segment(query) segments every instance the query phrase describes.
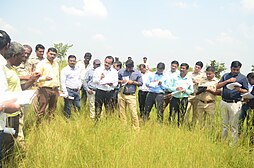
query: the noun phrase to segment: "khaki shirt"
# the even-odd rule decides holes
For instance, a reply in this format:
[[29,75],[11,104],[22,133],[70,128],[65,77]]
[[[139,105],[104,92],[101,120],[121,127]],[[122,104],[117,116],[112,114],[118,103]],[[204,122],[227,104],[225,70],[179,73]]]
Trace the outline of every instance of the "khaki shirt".
[[196,94],[198,86],[205,77],[206,79],[206,74],[203,72],[196,73],[194,72],[190,72],[189,71],[188,76],[189,74],[192,79],[193,83],[194,95]]
[[[207,88],[210,88],[214,90],[215,92],[216,90],[216,86],[219,80],[218,79],[214,77],[212,80],[208,80],[207,78],[203,79],[200,83],[200,86],[207,86]],[[202,101],[211,101],[215,100],[216,95],[214,95],[211,93],[206,91],[204,92],[200,93],[202,94],[197,95],[197,98]]]
[[30,63],[31,71],[32,72],[34,72],[36,68],[37,64],[43,60],[45,59],[43,58],[44,59],[39,59],[37,56],[35,57],[30,58],[27,62],[28,62],[29,65]]
[[[57,62],[55,60],[52,64],[47,60],[49,59],[44,59],[44,60],[40,62],[37,64],[35,72],[37,72],[41,74],[41,76],[38,80],[38,87],[59,87],[60,85],[59,70],[59,66]],[[47,76],[52,78],[52,80],[47,81],[46,78]]]
[[[17,68],[16,66],[17,73],[18,71],[18,76],[27,76],[32,75],[32,67],[30,63],[28,63],[28,60],[26,63],[22,62]],[[21,84],[23,84],[28,80],[21,80]]]

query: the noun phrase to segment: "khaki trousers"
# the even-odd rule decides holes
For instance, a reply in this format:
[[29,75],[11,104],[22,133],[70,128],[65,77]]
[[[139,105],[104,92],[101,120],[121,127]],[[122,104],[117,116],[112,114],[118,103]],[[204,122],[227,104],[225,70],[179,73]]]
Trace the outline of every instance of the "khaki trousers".
[[210,103],[206,103],[199,101],[197,105],[198,122],[199,122],[201,128],[203,128],[205,125],[207,120],[208,127],[213,127],[214,123],[214,119],[215,107],[216,106],[215,102]]
[[120,92],[118,96],[119,110],[119,114],[120,118],[124,124],[127,124],[127,118],[126,113],[127,106],[129,106],[129,110],[131,115],[132,125],[135,130],[139,130],[140,129],[139,124],[138,116],[136,106],[136,95],[126,95],[121,92]]
[[89,94],[87,91],[87,96],[89,107],[90,114],[90,118],[93,119],[95,118],[95,91],[93,91],[93,94]]
[[227,138],[229,125],[230,125],[231,131],[232,133],[233,143],[236,143],[238,139],[238,135],[239,127],[238,129],[239,123],[239,117],[241,110],[242,103],[243,102],[239,101],[236,103],[228,103],[222,100],[221,101],[221,106],[222,122],[223,123],[222,128],[222,140],[224,140]]

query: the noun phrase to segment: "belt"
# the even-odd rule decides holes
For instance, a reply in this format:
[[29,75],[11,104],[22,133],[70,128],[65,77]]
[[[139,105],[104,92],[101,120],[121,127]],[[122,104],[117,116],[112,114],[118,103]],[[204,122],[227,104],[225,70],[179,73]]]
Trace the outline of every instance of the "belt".
[[95,91],[97,90],[93,88],[89,88],[90,90]]
[[114,91],[112,90],[106,90],[96,89],[96,91],[100,91],[108,93]]
[[78,89],[74,89],[66,87],[69,89],[73,91],[78,92],[80,90]]
[[240,101],[241,100],[233,100],[221,99],[224,101],[228,103],[236,103]]
[[135,93],[122,93],[125,95],[135,95]]
[[214,103],[215,101],[216,100],[211,100],[207,101],[199,100],[200,101],[203,103],[207,104],[210,103]]
[[46,89],[54,90],[58,89],[58,86],[54,87],[46,87],[42,86],[44,87],[40,87]]

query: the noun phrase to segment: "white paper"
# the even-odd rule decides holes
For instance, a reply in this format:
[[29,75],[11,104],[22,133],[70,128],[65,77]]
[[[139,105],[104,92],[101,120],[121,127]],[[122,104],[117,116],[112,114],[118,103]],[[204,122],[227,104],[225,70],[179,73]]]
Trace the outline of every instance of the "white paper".
[[9,134],[14,135],[16,131],[14,130],[16,129],[12,128],[5,127],[4,129],[4,133],[5,133]]
[[245,99],[253,99],[254,98],[254,94],[253,96],[251,93],[247,93],[240,95]]
[[242,85],[240,83],[236,82],[228,84],[227,83],[226,87],[231,90],[232,90],[236,87],[235,86],[241,87]]
[[0,96],[4,96],[0,98],[2,99],[0,100],[5,101],[16,98],[18,100],[15,103],[22,105],[31,104],[31,103],[33,99],[36,95],[36,93],[35,95],[36,90],[24,90],[26,91],[14,92],[9,92],[3,93],[5,94]]
[[74,97],[66,95],[66,94],[61,93],[60,96],[61,97],[67,98],[71,100],[74,100]]
[[129,76],[125,76],[127,77],[123,77],[123,80],[126,80],[126,82],[121,84],[123,85],[123,86],[127,84],[129,80]]
[[182,92],[183,91],[175,91],[171,93],[172,96]]

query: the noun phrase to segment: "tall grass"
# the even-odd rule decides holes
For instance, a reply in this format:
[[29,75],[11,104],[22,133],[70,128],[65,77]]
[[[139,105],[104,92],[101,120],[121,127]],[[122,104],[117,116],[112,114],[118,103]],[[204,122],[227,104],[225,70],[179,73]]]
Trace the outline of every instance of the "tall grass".
[[220,142],[220,120],[219,109],[217,109],[215,129],[212,133],[210,129],[199,130],[199,128],[191,129],[187,127],[179,127],[166,124],[166,119],[168,116],[168,110],[165,114],[165,124],[157,124],[155,116],[155,110],[151,112],[151,120],[145,124],[141,122],[141,130],[138,132],[134,131],[130,125],[123,125],[115,114],[107,118],[103,118],[97,125],[89,117],[87,109],[82,109],[81,114],[73,114],[71,120],[66,120],[61,113],[62,100],[59,105],[58,114],[54,120],[49,123],[45,121],[37,128],[35,125],[35,117],[32,111],[29,111],[26,122],[26,139],[27,149],[23,152],[17,150],[14,159],[4,166],[9,167],[41,168],[46,167],[50,168],[89,167],[100,167],[104,168],[111,167],[119,167],[123,168],[128,167],[138,168],[143,167],[228,167],[254,167],[254,155],[249,149],[248,145],[241,144],[232,148],[225,142]]

